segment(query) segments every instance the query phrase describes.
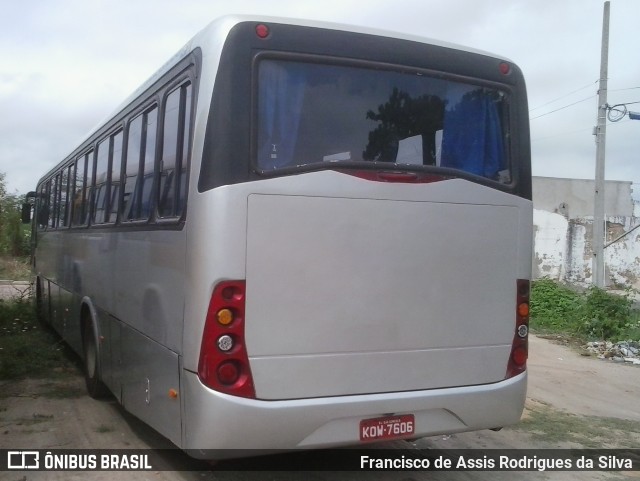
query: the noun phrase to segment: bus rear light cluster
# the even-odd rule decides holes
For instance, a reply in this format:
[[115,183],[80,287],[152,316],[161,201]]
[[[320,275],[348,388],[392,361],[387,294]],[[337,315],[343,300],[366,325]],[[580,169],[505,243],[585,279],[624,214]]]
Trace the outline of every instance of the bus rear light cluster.
[[201,382],[210,388],[223,393],[249,398],[255,398],[255,392],[244,337],[245,305],[245,298],[246,286],[245,281],[225,281],[215,287],[210,302],[204,329],[199,360],[198,373]]
[[507,369],[506,378],[511,378],[525,371],[528,354],[529,311],[530,285],[529,280],[519,279],[517,282],[516,307],[516,316],[515,331],[509,360]]

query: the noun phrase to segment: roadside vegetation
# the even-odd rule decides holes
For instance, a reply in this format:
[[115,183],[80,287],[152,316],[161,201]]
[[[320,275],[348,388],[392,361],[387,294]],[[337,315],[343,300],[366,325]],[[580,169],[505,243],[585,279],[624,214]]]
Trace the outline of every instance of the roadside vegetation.
[[25,197],[9,193],[6,187],[5,174],[0,171],[0,280],[29,280],[29,264],[28,259],[30,247],[30,226],[21,223],[21,207]]
[[21,208],[26,196],[9,193],[6,187],[5,174],[0,171],[0,256],[5,256],[23,258],[28,256],[30,248],[30,226],[22,224],[21,219]]
[[56,334],[37,320],[32,300],[26,297],[10,300],[0,300],[0,382],[25,378],[60,377],[72,372],[77,371],[68,348]]
[[615,342],[625,340],[640,341],[640,310],[634,307],[629,290],[622,295],[609,293],[593,286],[582,293],[549,279],[540,279],[532,283],[530,322],[533,332],[544,334],[558,334],[576,338],[581,341],[589,341],[602,340]]

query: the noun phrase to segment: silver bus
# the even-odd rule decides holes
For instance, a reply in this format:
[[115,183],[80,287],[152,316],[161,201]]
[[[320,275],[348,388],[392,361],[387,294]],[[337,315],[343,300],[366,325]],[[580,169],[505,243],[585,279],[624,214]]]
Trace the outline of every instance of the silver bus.
[[84,360],[87,390],[95,398],[111,393],[124,408],[193,456],[207,458],[231,449],[280,450],[339,446],[500,427],[518,422],[525,400],[532,219],[529,130],[525,84],[521,71],[511,61],[483,52],[401,34],[299,20],[229,16],[216,20],[198,34],[37,184],[33,219],[35,288],[39,313]]

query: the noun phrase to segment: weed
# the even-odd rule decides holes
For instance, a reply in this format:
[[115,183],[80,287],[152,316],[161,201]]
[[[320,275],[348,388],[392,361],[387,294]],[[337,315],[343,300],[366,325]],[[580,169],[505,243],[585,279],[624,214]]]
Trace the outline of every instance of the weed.
[[98,433],[106,433],[113,432],[114,430],[112,427],[102,424],[96,428],[95,431]]
[[55,375],[56,369],[68,367],[71,363],[66,346],[55,333],[40,324],[36,318],[34,304],[29,300],[21,299],[6,301],[0,299],[0,380],[14,380],[29,377],[43,377]]
[[532,326],[541,330],[553,332],[572,330],[577,323],[580,310],[582,309],[583,301],[578,293],[549,279],[545,278],[532,283],[531,302],[530,301]]
[[612,294],[598,288],[592,287],[584,293],[578,293],[549,279],[542,279],[534,282],[532,286],[531,301],[531,327],[535,330],[545,333],[562,333],[580,337],[584,340],[592,339],[617,341],[622,340],[640,340],[640,312],[632,308],[632,302],[628,293],[621,295]]
[[21,281],[29,281],[31,278],[31,271],[29,263],[29,258],[0,256],[0,279],[4,280]]

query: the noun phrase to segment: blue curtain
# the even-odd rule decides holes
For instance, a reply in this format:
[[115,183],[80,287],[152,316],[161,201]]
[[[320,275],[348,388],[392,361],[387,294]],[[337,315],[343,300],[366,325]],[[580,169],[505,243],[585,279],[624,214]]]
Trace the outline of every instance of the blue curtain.
[[505,163],[501,122],[495,103],[491,98],[479,89],[465,95],[459,104],[452,110],[445,112],[442,147],[441,166],[454,168],[492,179],[497,179],[498,172],[505,169]]
[[258,164],[261,169],[268,170],[294,164],[294,155],[302,112],[306,77],[303,66],[294,63],[270,61],[266,60],[260,63],[259,79]]

